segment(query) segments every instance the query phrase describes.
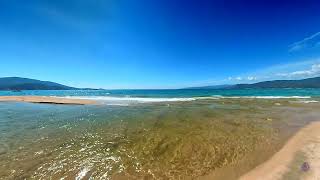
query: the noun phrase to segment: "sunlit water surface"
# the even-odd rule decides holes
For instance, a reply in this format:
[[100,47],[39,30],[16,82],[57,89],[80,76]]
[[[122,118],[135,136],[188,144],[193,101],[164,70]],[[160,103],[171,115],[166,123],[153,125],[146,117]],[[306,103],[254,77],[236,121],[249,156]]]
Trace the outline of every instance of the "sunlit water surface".
[[200,100],[188,102],[153,103],[144,103],[125,106],[89,105],[80,106],[36,104],[7,102],[0,103],[0,179],[89,179],[180,179],[211,176],[215,177],[215,172],[223,171],[229,179],[235,178],[260,163],[281,147],[285,139],[297,129],[312,120],[316,120],[318,116],[317,111],[319,107],[318,103],[299,103],[300,100],[290,99],[255,100],[251,99],[219,99],[215,100]]

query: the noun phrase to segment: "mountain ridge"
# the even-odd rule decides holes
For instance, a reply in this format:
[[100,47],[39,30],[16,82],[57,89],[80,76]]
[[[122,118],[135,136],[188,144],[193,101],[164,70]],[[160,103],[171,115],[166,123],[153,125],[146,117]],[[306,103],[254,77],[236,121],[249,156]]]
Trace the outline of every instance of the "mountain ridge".
[[[297,80],[279,80],[265,81],[249,84],[238,84],[230,85],[226,84],[222,85],[204,86],[194,87],[182,88],[185,89],[253,89],[282,88],[320,88],[320,77],[316,77],[312,78],[309,78]],[[77,88],[49,81],[43,81],[29,78],[15,77],[2,77],[0,80],[0,90],[13,90],[11,91],[18,90],[96,90],[98,89],[86,88]]]
[[243,84],[225,85],[208,86],[204,86],[185,88],[186,89],[258,89],[277,88],[320,88],[320,77],[312,77],[314,78],[309,78],[297,80],[277,80],[265,81],[249,84]]
[[53,82],[49,81],[43,81],[34,79],[18,77],[2,77],[4,78],[0,78],[0,90],[75,90],[80,88],[78,88],[72,87]]

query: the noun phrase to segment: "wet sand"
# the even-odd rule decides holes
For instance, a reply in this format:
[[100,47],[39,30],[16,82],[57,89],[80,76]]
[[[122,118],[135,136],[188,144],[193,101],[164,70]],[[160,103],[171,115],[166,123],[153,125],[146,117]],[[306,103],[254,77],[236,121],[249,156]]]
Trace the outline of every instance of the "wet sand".
[[[320,153],[320,122],[313,122],[308,125],[295,134],[283,147],[283,148],[274,155],[266,162],[258,166],[248,173],[244,175],[239,179],[243,180],[266,180],[289,179],[299,179],[303,176],[303,179],[316,179],[320,177],[320,159],[319,161]],[[310,168],[309,170],[304,171],[300,168],[304,162],[308,163]]]
[[57,104],[64,104],[77,105],[96,104],[97,104],[97,102],[92,100],[76,99],[71,99],[55,97],[43,96],[0,96],[0,101],[6,102],[7,101],[23,102],[38,103]]

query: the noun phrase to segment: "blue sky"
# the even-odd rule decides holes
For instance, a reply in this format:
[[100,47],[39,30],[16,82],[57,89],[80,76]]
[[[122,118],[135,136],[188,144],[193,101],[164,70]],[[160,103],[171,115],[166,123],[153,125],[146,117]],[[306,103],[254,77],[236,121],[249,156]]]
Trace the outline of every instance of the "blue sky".
[[320,75],[320,10],[320,2],[316,0],[293,0],[289,1],[273,0],[217,0],[213,1],[199,0],[95,0],[50,0],[31,0],[27,2],[22,0],[1,0],[0,5],[1,9],[0,14],[0,77],[17,76],[53,81],[78,87],[127,88],[176,88],[188,86],[255,82],[264,80],[279,79],[296,79]]

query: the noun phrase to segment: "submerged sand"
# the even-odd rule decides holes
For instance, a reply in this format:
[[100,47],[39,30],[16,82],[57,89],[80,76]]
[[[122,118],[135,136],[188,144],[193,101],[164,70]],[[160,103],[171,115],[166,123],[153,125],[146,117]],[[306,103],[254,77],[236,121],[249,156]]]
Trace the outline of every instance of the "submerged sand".
[[43,96],[0,96],[0,102],[3,101],[9,101],[24,102],[39,103],[58,104],[69,104],[78,105],[93,104],[97,104],[97,102],[92,100],[78,99],[72,99],[55,97]]
[[[248,173],[244,175],[239,179],[243,180],[266,180],[289,179],[299,179],[303,177],[303,179],[318,179],[320,176],[320,136],[320,122],[312,122],[297,133],[285,144],[283,148],[274,155],[266,162],[258,166]],[[302,163],[307,163],[310,169],[306,170],[302,170]]]
[[[49,106],[36,104],[14,103],[0,103],[0,130],[3,134],[0,151],[0,179],[58,179],[62,178],[69,179],[81,178],[123,179],[219,179],[231,180],[237,179],[244,174],[243,179],[262,179],[267,178],[276,180],[278,172],[283,173],[278,177],[300,177],[301,155],[298,154],[298,163],[296,152],[303,152],[302,160],[310,163],[311,170],[301,175],[311,174],[316,168],[314,161],[304,157],[316,158],[320,156],[312,151],[318,147],[315,143],[298,145],[294,145],[297,149],[292,152],[291,160],[279,159],[275,161],[271,157],[282,149],[290,137],[299,129],[312,121],[318,120],[320,116],[319,103],[306,103],[300,100],[292,99],[277,99],[273,100],[253,99],[212,99],[187,102],[170,102],[170,106],[166,103],[145,103],[126,106],[109,106],[105,104],[100,106]],[[265,166],[269,158],[273,163],[266,169],[259,170],[260,174],[249,175],[256,171],[255,167]],[[272,167],[281,165],[282,161],[286,162],[282,171],[278,171]],[[39,103],[46,103],[51,102],[46,99]],[[311,130],[303,130],[309,136]],[[71,99],[55,98],[61,100]],[[285,155],[290,154],[286,150]],[[309,152],[314,156],[309,156]],[[289,146],[290,150],[294,148]]]

